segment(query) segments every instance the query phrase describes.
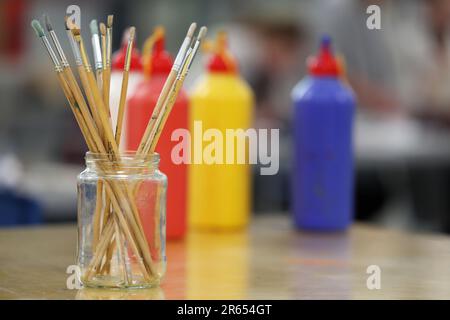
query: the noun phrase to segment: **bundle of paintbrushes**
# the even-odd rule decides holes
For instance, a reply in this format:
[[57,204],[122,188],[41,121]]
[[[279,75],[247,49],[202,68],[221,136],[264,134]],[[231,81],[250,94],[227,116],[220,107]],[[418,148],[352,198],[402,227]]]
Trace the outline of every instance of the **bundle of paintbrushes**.
[[[165,259],[162,252],[164,237],[163,221],[165,217],[159,213],[165,207],[161,200],[163,184],[153,182],[162,180],[148,175],[157,158],[154,151],[162,130],[206,31],[206,27],[202,27],[195,38],[196,23],[192,23],[180,48],[170,73],[162,90],[137,152],[133,154],[119,154],[119,148],[126,105],[128,80],[131,53],[134,44],[135,28],[130,27],[126,58],[124,65],[119,108],[117,123],[112,123],[109,108],[113,16],[108,16],[106,25],[93,20],[90,25],[94,64],[92,68],[80,28],[73,21],[66,19],[66,31],[72,49],[81,87],[74,74],[48,17],[44,16],[46,26],[51,43],[38,20],[33,20],[31,24],[37,35],[42,41],[52,61],[57,77],[89,149],[86,159],[88,170],[83,173],[83,189],[80,194],[80,181],[78,210],[79,226],[79,263],[82,267],[82,280],[84,284],[102,286],[145,286],[158,283],[164,271]],[[153,209],[153,215],[150,219],[145,212],[150,205]],[[88,219],[89,223],[79,223],[83,219]],[[101,280],[109,278],[110,283]],[[151,189],[152,182],[157,188]],[[95,183],[92,189],[89,184]],[[89,202],[93,196],[95,201]],[[135,177],[147,177],[141,179]]]

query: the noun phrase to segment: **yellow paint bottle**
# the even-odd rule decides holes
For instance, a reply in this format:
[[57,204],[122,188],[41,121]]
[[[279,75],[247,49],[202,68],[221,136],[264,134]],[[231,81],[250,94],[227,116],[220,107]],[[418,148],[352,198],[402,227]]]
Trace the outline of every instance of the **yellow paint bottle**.
[[[227,129],[241,129],[246,130],[252,126],[253,102],[253,94],[247,83],[239,76],[235,60],[227,50],[226,37],[225,33],[219,33],[214,49],[214,53],[208,65],[208,72],[198,80],[191,95],[190,122],[190,131],[192,135],[193,146],[189,171],[188,205],[190,226],[197,229],[237,229],[245,227],[248,223],[251,209],[251,201],[250,185],[251,181],[248,157],[248,142],[242,150],[237,150],[238,143],[236,138],[227,139]],[[245,164],[238,164],[238,152],[244,152]],[[227,152],[227,142],[229,149],[234,150],[234,154]],[[215,146],[223,147],[213,150]]]

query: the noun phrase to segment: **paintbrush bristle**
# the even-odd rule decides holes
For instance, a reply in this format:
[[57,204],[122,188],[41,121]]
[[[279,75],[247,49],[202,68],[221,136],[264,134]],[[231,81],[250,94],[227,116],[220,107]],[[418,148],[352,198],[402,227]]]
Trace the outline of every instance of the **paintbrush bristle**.
[[95,19],[90,22],[90,30],[92,35],[98,35],[99,33],[98,25],[97,20],[96,21]]
[[190,45],[190,49],[193,49],[195,45],[196,42],[199,41],[198,38],[199,37],[194,35],[192,38],[191,44]]
[[104,23],[100,23],[100,32],[102,36],[105,36],[106,34],[106,27]]
[[66,29],[69,30],[79,29],[79,28],[75,23],[73,20],[69,19],[70,18],[66,16],[65,18],[66,24]]
[[80,29],[75,27],[76,28],[71,28],[72,33],[74,37],[79,37],[81,36],[81,32]]
[[48,15],[45,14],[43,15],[46,27],[48,31],[49,32],[53,30],[53,28],[50,20],[48,16]]
[[200,29],[200,30],[197,37],[197,41],[201,41],[205,36],[207,32],[207,28],[206,26],[202,26]]
[[44,30],[41,25],[39,21],[35,19],[31,22],[32,29],[33,28],[35,31],[37,36],[40,37],[40,38],[45,36],[45,34]]
[[69,30],[71,30],[72,33],[74,37],[79,37],[81,36],[81,32],[79,27],[70,19],[66,19],[66,25]]
[[113,20],[114,16],[112,15],[108,15],[107,20],[107,26],[108,28],[112,28],[113,24]]
[[65,27],[67,31],[70,30],[68,23],[68,19],[69,20],[67,16],[65,16],[64,19],[65,23]]
[[135,33],[136,29],[135,27],[130,27],[129,32],[129,40],[132,41],[133,41],[135,37]]
[[190,26],[189,28],[186,36],[192,38],[193,35],[197,26],[197,25],[194,21]]

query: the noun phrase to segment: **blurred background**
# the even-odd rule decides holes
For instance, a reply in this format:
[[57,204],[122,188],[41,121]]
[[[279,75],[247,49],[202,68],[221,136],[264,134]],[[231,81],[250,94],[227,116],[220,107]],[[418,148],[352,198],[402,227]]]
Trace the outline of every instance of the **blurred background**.
[[[327,0],[315,1],[285,0],[271,1],[254,0],[240,1],[200,0],[184,1],[166,0],[90,1],[0,0],[0,225],[65,222],[76,220],[76,175],[83,170],[86,147],[53,73],[48,57],[30,26],[31,19],[46,13],[50,16],[66,52],[70,52],[63,25],[66,8],[72,4],[80,5],[82,29],[87,30],[91,19],[105,20],[107,14],[114,14],[114,49],[118,49],[122,36],[119,31],[132,24],[138,28],[137,43],[139,49],[155,26],[161,24],[167,28],[167,48],[175,54],[191,20],[210,27],[210,36],[222,28],[228,32],[231,50],[239,60],[241,73],[254,90],[256,99],[255,128],[280,128],[280,173],[274,176],[260,176],[257,167],[253,178],[253,206],[255,214],[267,213],[288,214],[290,206],[291,113],[292,109],[290,93],[295,84],[305,76],[305,58],[316,52],[321,33],[331,34],[335,49],[346,61],[347,77],[357,96],[358,106],[354,135],[356,164],[355,212],[357,220],[400,228],[450,233],[450,104],[450,0],[380,1]],[[381,30],[366,29],[367,8],[371,3],[381,6]],[[203,69],[205,59],[201,57],[193,68],[186,85],[188,90]]]

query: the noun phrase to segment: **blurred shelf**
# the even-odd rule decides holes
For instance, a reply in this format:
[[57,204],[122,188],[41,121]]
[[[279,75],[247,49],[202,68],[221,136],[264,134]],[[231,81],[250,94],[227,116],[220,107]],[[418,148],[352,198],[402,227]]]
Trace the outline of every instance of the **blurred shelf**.
[[357,163],[361,166],[389,166],[408,163],[426,165],[446,164],[450,162],[450,129],[427,125],[415,120],[403,117],[394,117],[390,118],[376,119],[359,115],[356,119],[355,124],[355,150]]
[[[291,227],[288,217],[282,215],[256,216],[248,232],[220,233],[190,233],[185,241],[167,243],[168,269],[166,279],[161,288],[128,291],[83,289],[79,291],[66,289],[66,268],[75,262],[76,244],[76,227],[72,225],[0,230],[0,254],[2,261],[0,284],[0,298],[5,299],[171,299],[314,299],[318,298],[357,299],[442,299],[450,299],[450,237],[436,235],[417,235],[358,224],[345,233],[315,233],[297,232]],[[367,277],[366,268],[374,264],[381,268],[381,290],[368,290],[366,286]]]
[[44,209],[45,215],[44,219],[53,221],[64,220],[72,220],[76,218],[77,186],[77,176],[83,170],[83,166],[72,165],[57,163],[46,163],[37,163],[27,166],[23,178],[22,188],[25,193],[39,200]]

